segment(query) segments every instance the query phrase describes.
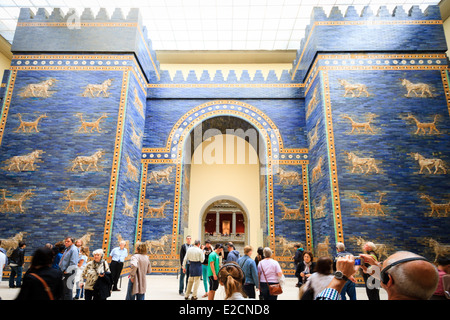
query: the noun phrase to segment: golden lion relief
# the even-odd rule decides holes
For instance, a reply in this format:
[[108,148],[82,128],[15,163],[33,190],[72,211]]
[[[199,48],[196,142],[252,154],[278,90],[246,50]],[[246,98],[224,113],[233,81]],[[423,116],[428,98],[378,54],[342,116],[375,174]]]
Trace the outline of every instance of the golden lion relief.
[[25,171],[28,167],[28,170],[32,171],[36,170],[37,166],[35,164],[44,152],[43,150],[35,150],[25,155],[18,156],[14,156],[6,161],[10,163],[7,169],[8,171],[12,171],[14,169],[20,172]]
[[51,97],[51,95],[55,92],[53,91],[49,91],[50,87],[51,87],[55,84],[57,80],[53,78],[40,82],[27,85],[21,93],[18,94],[23,98],[33,97],[37,97],[46,98]]
[[[89,171],[92,165],[94,169],[95,168],[96,171],[99,171],[97,164],[100,159],[105,153],[103,150],[99,150],[90,156],[78,156],[73,160],[72,161],[73,165],[71,169],[71,171],[75,171],[76,167],[79,167],[81,171]],[[87,168],[84,169],[82,165],[87,165]]]

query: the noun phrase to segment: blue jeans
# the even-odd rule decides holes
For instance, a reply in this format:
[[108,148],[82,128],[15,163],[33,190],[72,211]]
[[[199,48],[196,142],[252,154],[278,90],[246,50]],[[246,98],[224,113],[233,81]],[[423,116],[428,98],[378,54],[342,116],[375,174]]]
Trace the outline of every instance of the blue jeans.
[[269,283],[261,282],[260,285],[260,294],[263,298],[263,300],[277,300],[278,296],[270,295],[269,289],[269,285],[267,284],[275,284],[273,283]]
[[11,270],[9,280],[9,287],[12,288],[14,287],[14,280],[16,277],[16,283],[15,287],[19,287],[21,286],[22,278],[23,267],[21,266],[10,266]]
[[84,287],[80,288],[82,289],[77,288],[76,291],[75,299],[76,297],[76,299],[83,298],[84,294]]
[[129,280],[128,285],[126,297],[126,300],[145,300],[145,294],[137,294],[133,295],[132,292],[133,287],[133,283]]
[[349,280],[348,280],[344,286],[340,294],[341,294],[341,298],[342,300],[346,300],[346,292],[351,300],[357,300],[356,297],[356,288],[355,283]]

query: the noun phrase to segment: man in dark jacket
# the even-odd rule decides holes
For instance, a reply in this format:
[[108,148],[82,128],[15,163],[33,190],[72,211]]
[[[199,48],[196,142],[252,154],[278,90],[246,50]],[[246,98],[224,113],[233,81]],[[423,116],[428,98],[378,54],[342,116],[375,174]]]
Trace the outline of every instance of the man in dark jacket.
[[[21,241],[20,243],[19,241],[19,246],[14,250],[9,258],[9,264],[11,269],[9,281],[9,286],[10,288],[21,287],[23,267],[24,263],[24,259],[26,244],[25,242]],[[14,284],[14,280],[16,280],[15,285]]]
[[187,284],[189,277],[189,261],[186,262],[186,267],[185,265],[186,273],[183,272],[183,261],[187,251],[187,249],[191,247],[191,236],[188,235],[186,238],[186,243],[181,246],[180,253],[180,267],[181,265],[180,272],[179,293],[180,295],[184,295],[184,292],[185,284],[187,288]]
[[[303,260],[303,254],[304,250],[301,246],[300,244],[295,244],[294,246],[296,250],[293,258],[294,260],[294,264],[296,270],[297,268],[297,267]],[[296,287],[300,287],[301,285],[301,281],[300,277],[298,277],[298,281],[296,285]]]
[[240,257],[240,254],[238,250],[236,250],[234,245],[232,242],[228,242],[227,244],[228,254],[226,260],[226,262],[230,262],[232,261],[237,262]]

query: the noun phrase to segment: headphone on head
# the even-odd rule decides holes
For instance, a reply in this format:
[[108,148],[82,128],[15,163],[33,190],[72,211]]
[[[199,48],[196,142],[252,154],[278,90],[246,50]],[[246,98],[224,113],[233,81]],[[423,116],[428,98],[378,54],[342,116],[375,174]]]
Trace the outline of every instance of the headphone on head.
[[[236,268],[242,277],[245,279],[243,270],[242,269],[237,263],[233,263],[227,262],[229,263],[225,263],[219,270],[218,274],[220,274],[220,273],[222,269],[230,266]],[[229,275],[231,275],[230,273]]]
[[428,261],[426,258],[422,257],[410,257],[412,258],[407,258],[399,260],[395,262],[394,262],[383,269],[381,270],[380,274],[381,282],[386,285],[389,281],[389,273],[387,273],[388,270],[397,265],[408,262],[420,260],[429,262]]

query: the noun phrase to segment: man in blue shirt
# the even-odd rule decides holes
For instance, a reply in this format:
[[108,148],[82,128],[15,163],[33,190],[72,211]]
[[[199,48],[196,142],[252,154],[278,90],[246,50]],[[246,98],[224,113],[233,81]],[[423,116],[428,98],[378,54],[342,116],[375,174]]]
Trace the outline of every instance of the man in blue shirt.
[[123,266],[125,260],[128,255],[128,251],[125,247],[126,243],[125,241],[120,241],[119,246],[120,247],[115,247],[111,252],[110,254],[111,258],[110,268],[113,281],[113,285],[112,290],[115,291],[121,291],[117,287],[118,280],[120,276]]
[[66,237],[64,243],[66,249],[63,254],[59,263],[59,267],[63,273],[63,279],[64,287],[63,300],[73,300],[73,288],[74,276],[72,277],[75,273],[77,269],[77,265],[79,260],[79,253],[78,249],[74,244],[74,238]]

